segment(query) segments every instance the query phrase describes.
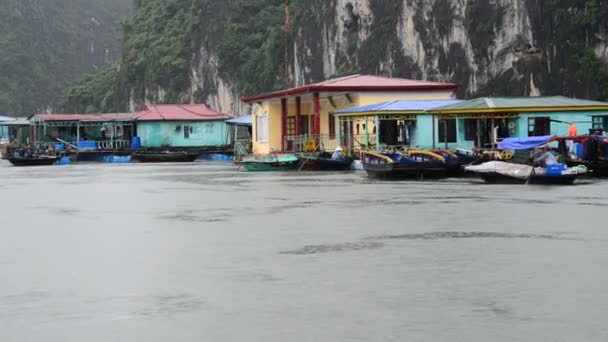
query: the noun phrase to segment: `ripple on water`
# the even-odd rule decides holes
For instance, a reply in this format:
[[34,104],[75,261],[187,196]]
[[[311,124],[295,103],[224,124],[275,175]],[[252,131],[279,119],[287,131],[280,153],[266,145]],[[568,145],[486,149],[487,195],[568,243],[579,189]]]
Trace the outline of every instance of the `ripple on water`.
[[316,245],[308,245],[298,249],[286,251],[281,251],[280,254],[299,255],[307,255],[323,253],[343,252],[352,251],[365,250],[378,249],[384,246],[382,243],[376,242],[371,242],[352,242],[336,244]]
[[387,235],[371,237],[368,239],[375,240],[427,240],[450,239],[469,239],[492,238],[515,239],[541,239],[564,240],[577,240],[574,238],[570,238],[547,234],[508,233],[486,232],[466,232],[449,231],[445,232],[434,232],[410,234],[391,235]]

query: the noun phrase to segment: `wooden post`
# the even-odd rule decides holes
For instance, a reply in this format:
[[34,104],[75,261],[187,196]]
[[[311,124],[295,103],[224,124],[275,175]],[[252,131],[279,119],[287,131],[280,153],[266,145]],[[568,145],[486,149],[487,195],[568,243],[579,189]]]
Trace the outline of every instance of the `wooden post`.
[[287,127],[287,115],[288,117],[287,108],[287,99],[282,97],[281,102],[281,152],[285,153],[285,148],[286,144],[285,140]]
[[481,143],[481,123],[480,119],[478,119],[476,120],[477,130],[476,134],[477,138],[477,146],[478,148],[482,148]]
[[343,121],[341,117],[338,117],[337,138],[337,145],[340,146],[342,145],[342,135]]
[[77,144],[76,144],[78,147],[78,143],[80,142],[80,123],[81,122],[77,121],[77,131],[76,140]]
[[349,116],[348,121],[348,133],[347,137],[348,141],[348,151],[349,155],[351,154],[352,150],[352,120]]
[[376,151],[380,151],[380,119],[378,115],[376,115],[375,118],[376,136]]
[[493,117],[491,120],[491,140],[492,138],[491,145],[493,150],[495,147],[495,143],[497,139],[494,128],[495,124],[495,120]]
[[434,114],[432,116],[432,148],[435,149],[436,147],[436,128],[435,130],[436,118]]
[[444,137],[445,149],[448,149],[448,134],[447,129],[448,125],[447,123],[447,119],[445,119],[443,120],[444,128]]
[[365,142],[366,150],[370,149],[369,148],[369,129],[368,120],[368,116],[365,116]]

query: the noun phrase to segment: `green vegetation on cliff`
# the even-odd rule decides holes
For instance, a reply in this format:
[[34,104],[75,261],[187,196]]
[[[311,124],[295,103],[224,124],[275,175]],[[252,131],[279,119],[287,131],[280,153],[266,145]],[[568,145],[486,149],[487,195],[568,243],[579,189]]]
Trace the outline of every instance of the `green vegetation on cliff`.
[[8,115],[29,115],[53,106],[60,99],[63,88],[86,73],[95,73],[120,55],[119,32],[120,22],[127,13],[131,0],[65,0],[45,1],[23,0],[5,0],[0,7],[0,94],[0,113]]

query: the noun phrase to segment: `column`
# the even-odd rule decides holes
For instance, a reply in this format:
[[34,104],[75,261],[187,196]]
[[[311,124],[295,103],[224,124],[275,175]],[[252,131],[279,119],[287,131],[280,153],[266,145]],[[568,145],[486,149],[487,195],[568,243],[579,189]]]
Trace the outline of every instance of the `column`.
[[295,123],[295,133],[298,137],[302,134],[301,129],[301,97],[296,97],[295,101],[296,103]]
[[313,97],[314,107],[314,118],[313,130],[313,134],[317,136],[320,135],[320,100],[319,93],[314,93]]
[[287,128],[287,115],[288,117],[287,108],[287,99],[282,97],[281,102],[281,152],[285,152],[285,148],[286,144],[285,140]]
[[337,132],[337,145],[340,146],[342,145],[342,132],[343,122],[341,117],[338,117],[338,120],[337,125],[338,123]]

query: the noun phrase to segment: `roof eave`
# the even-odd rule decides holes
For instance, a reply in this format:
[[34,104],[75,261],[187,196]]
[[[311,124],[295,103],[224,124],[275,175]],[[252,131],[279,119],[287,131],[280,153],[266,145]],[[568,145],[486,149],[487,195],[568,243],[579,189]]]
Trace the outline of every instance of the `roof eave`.
[[338,86],[316,85],[305,86],[287,90],[278,91],[254,96],[244,97],[241,100],[246,103],[250,103],[273,98],[297,95],[313,92],[338,92],[375,91],[390,91],[394,92],[401,91],[439,90],[455,90],[463,86],[459,84],[447,83],[445,84],[417,85],[407,86]]

